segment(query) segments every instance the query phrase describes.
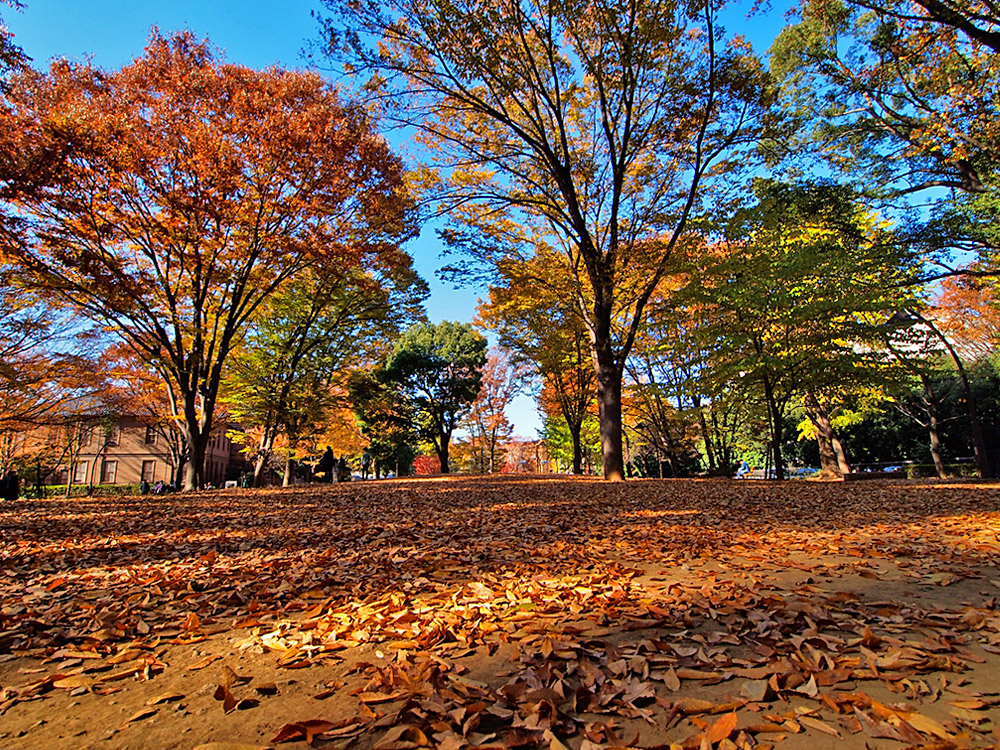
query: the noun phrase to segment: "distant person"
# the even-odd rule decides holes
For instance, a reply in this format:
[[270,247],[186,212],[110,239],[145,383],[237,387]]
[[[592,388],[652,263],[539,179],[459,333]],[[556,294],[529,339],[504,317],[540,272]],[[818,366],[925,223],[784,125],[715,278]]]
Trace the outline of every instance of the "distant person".
[[139,489],[141,495],[148,495],[150,492],[150,484],[144,477],[140,483]]
[[362,479],[368,480],[372,461],[372,458],[368,448],[365,448],[361,457],[361,461]]
[[330,483],[334,481],[334,477],[336,465],[336,460],[331,446],[327,446],[326,449],[317,465],[317,469],[316,474],[320,477],[320,481],[324,483]]
[[4,499],[8,501],[16,501],[20,493],[20,485],[19,478],[15,470],[11,469],[5,475],[2,486]]
[[337,465],[337,470],[338,482],[346,482],[351,481],[351,475],[349,466],[345,456],[342,454]]
[[745,478],[751,471],[751,468],[745,460],[742,460],[736,472],[736,478],[741,479]]

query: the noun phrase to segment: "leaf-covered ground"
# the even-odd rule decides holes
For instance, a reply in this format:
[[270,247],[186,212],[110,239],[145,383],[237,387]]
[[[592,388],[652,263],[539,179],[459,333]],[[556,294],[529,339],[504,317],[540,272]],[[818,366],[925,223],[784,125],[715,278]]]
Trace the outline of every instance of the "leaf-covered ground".
[[583,479],[452,478],[143,498],[0,503],[0,748],[179,748],[348,747],[390,749],[679,747],[689,750],[990,747],[1000,741],[1000,511],[1000,485],[888,481],[843,484],[649,480],[615,484]]

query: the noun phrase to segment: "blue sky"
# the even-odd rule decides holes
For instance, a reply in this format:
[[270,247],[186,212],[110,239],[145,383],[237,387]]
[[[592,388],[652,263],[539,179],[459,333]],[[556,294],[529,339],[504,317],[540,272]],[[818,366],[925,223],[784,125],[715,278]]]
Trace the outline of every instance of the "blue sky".
[[[114,69],[141,55],[151,27],[155,26],[165,33],[186,28],[210,40],[224,51],[228,60],[254,67],[264,67],[275,64],[287,67],[306,67],[303,50],[309,42],[318,39],[318,24],[310,14],[320,6],[318,0],[164,0],[158,2],[115,0],[25,0],[26,6],[20,13],[0,5],[4,20],[36,67],[45,67],[54,56],[81,59],[89,55],[98,66]],[[419,239],[408,246],[419,271],[432,287],[427,311],[432,321],[449,320],[472,321],[478,295],[468,290],[456,290],[438,280],[435,272],[445,262],[439,257],[440,246],[432,230],[426,229]],[[730,32],[745,34],[763,54],[781,25],[781,13],[790,0],[776,0],[774,10],[766,16],[745,20],[743,7],[731,7],[727,12]],[[533,439],[540,424],[532,398],[522,395],[507,412],[519,436]]]

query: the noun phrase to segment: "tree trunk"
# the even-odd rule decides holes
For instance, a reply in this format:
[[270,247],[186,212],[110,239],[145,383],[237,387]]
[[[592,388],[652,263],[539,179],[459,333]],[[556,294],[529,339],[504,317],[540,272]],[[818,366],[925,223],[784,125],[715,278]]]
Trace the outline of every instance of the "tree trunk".
[[440,470],[442,474],[450,474],[449,461],[449,457],[450,435],[440,435],[439,446],[436,446],[440,464]]
[[715,452],[711,436],[702,406],[700,398],[696,396],[692,396],[692,404],[697,413],[699,424],[703,439],[708,463],[708,469],[713,472],[718,467],[716,459]]
[[917,318],[930,328],[938,337],[947,348],[959,374],[967,404],[970,423],[970,428],[978,471],[981,478],[992,478],[993,474],[989,459],[978,411],[967,374],[962,360],[957,351],[945,335],[929,320],[921,315],[917,314]]
[[816,430],[820,454],[821,474],[826,477],[842,477],[851,471],[842,446],[834,431],[828,411],[814,394],[808,392],[805,399],[807,408],[807,415]]
[[188,451],[186,451],[180,455],[174,468],[173,475],[171,479],[171,484],[175,487],[180,486],[182,475],[184,474],[184,470],[188,462]]
[[608,361],[610,354],[610,344],[603,350],[599,349],[595,356],[597,388],[597,395],[602,453],[603,475],[606,480],[615,481],[624,481],[621,395],[622,387],[622,371]]
[[268,435],[269,430],[265,427],[265,429],[262,433],[258,446],[257,456],[254,463],[253,486],[258,487],[263,486],[263,481],[264,471],[271,454],[273,443],[273,439]]
[[939,419],[937,402],[930,379],[927,375],[921,374],[920,379],[924,389],[924,397],[928,419],[927,425],[929,433],[929,448],[938,478],[946,480],[947,476],[940,452]]
[[[777,480],[784,480],[785,476],[781,450],[781,443],[783,436],[782,414],[769,377],[765,374],[762,379],[767,409],[770,432],[770,453],[773,459],[775,476]],[[768,472],[765,468],[765,480]]]
[[282,486],[287,487],[291,485],[291,481],[293,466],[293,459],[290,454],[286,459],[285,464]]
[[199,434],[197,435],[189,435],[190,447],[190,462],[191,470],[185,473],[183,484],[184,491],[192,491],[200,488],[203,484],[204,465],[206,450],[204,435]]
[[583,464],[582,441],[581,435],[582,429],[582,422],[574,425],[568,423],[570,433],[573,447],[572,472],[575,476],[583,474]]
[[195,392],[182,393],[183,399],[183,429],[188,446],[190,470],[185,473],[183,480],[183,491],[190,491],[196,490],[202,486],[206,448],[207,425],[204,424],[204,414],[200,415],[197,406]]
[[841,442],[834,432],[831,440],[832,446],[837,457],[838,466],[842,475],[845,475],[851,473],[851,467],[847,459],[846,452]]
[[255,487],[263,487],[263,479],[264,469],[267,463],[266,458],[263,454],[258,453],[258,454],[254,462],[253,485]]
[[817,422],[810,415],[810,419],[817,431],[816,437],[819,449],[821,477],[826,478],[841,477],[838,462],[828,434],[824,433]]

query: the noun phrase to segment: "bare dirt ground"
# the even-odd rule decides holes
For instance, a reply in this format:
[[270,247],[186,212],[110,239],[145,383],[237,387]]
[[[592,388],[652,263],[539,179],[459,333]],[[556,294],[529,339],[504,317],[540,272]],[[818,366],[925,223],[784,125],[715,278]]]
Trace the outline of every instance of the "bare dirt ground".
[[873,748],[983,748],[1000,742],[1000,484],[877,481],[853,484],[643,480],[617,484],[574,478],[448,478],[142,498],[0,503],[0,749],[99,748],[372,748],[543,748],[670,747],[687,750]]

